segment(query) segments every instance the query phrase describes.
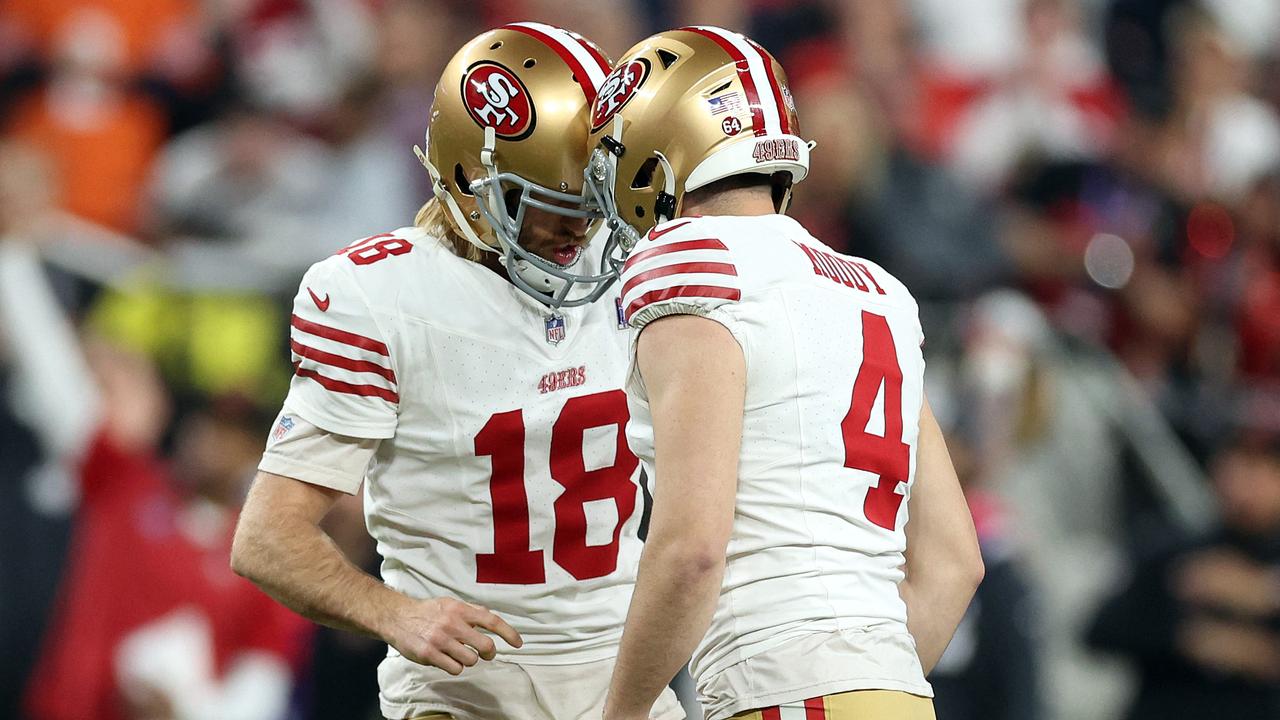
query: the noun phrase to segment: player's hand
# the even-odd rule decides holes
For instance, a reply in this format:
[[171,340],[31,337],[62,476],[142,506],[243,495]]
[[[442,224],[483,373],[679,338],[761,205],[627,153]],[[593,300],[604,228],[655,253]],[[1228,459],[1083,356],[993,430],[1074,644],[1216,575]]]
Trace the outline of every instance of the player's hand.
[[406,598],[390,620],[384,639],[406,658],[418,663],[437,667],[453,675],[458,675],[467,667],[474,666],[481,660],[492,660],[496,655],[497,649],[494,639],[480,631],[486,630],[500,638],[515,649],[523,644],[522,637],[505,621],[488,609],[450,598],[426,599],[419,600]]

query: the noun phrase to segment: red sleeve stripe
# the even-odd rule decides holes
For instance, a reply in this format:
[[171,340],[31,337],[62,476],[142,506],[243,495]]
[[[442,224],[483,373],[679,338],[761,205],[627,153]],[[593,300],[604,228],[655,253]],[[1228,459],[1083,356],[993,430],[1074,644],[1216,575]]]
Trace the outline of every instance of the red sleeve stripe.
[[390,358],[389,348],[383,343],[373,339],[353,333],[312,322],[304,319],[294,314],[291,321],[292,326],[304,332],[323,338],[366,350]]
[[637,286],[654,279],[679,274],[715,274],[733,276],[737,276],[736,267],[730,263],[708,262],[690,262],[661,266],[637,274],[627,279],[622,289],[622,295],[626,296]]
[[781,714],[780,709],[777,705],[772,707],[761,709],[761,720],[781,720]]
[[690,297],[724,299],[734,301],[740,300],[741,294],[739,289],[715,286],[691,285],[679,285],[652,291],[644,294],[629,304],[625,313],[628,321],[638,312],[651,303],[680,298]]
[[806,713],[806,720],[827,720],[828,716],[825,706],[825,702],[823,696],[804,700],[804,706]]
[[624,265],[624,273],[647,259],[669,253],[697,250],[716,250],[727,251],[725,244],[718,239],[706,238],[680,241],[662,245],[645,250],[630,256]]
[[295,340],[291,339],[290,344],[292,351],[297,355],[319,364],[328,365],[345,370],[358,373],[369,373],[377,375],[393,383],[397,383],[394,371],[373,362],[349,358],[337,355],[304,345]]
[[584,93],[589,107],[594,104],[598,89],[607,75],[607,66],[600,63],[586,50],[586,44],[579,42],[567,32],[559,28],[541,23],[522,22],[507,25],[503,28],[520,32],[536,39],[554,51],[571,69]]
[[398,393],[392,390],[377,386],[365,384],[358,385],[345,382],[324,376],[318,372],[298,365],[295,370],[295,374],[299,377],[312,379],[328,390],[338,393],[348,394],[365,397],[377,397],[393,403],[399,403]]
[[764,67],[778,113],[781,132],[785,134],[791,134],[790,117],[781,90],[781,86],[774,70],[774,66],[769,56],[760,45],[753,40],[747,39],[751,47],[756,50]]

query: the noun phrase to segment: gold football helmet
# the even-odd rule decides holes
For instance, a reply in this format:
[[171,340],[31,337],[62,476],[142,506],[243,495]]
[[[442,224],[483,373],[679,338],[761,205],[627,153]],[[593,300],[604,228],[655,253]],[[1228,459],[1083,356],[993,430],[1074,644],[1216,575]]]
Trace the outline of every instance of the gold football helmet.
[[592,154],[585,184],[613,228],[606,257],[616,270],[620,265],[616,252],[627,253],[648,228],[678,215],[685,193],[733,175],[755,172],[774,177],[776,209],[785,213],[792,185],[806,177],[811,144],[798,137],[797,116],[784,71],[774,57],[747,37],[717,27],[687,27],[655,34],[628,50],[605,81],[592,107],[590,145]]
[[512,283],[550,307],[581,305],[600,297],[611,282],[611,274],[576,268],[584,262],[581,251],[571,263],[559,264],[528,251],[519,244],[527,207],[572,217],[601,218],[601,212],[583,193],[583,170],[588,158],[586,144],[591,106],[609,69],[609,61],[596,45],[573,32],[540,23],[524,22],[503,26],[479,35],[460,49],[448,63],[436,88],[426,139],[426,153],[414,148],[428,172],[451,229],[481,250],[500,254]]

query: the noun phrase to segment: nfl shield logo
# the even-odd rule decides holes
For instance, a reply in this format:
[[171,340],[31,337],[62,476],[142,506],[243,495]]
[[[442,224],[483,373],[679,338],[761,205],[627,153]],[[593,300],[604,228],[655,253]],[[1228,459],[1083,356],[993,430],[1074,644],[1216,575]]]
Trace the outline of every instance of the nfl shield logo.
[[617,321],[619,330],[625,330],[628,326],[622,304],[622,297],[616,297],[615,302]]
[[281,417],[277,425],[272,434],[273,440],[280,441],[295,425],[295,421],[288,415]]
[[562,316],[553,314],[546,318],[545,323],[546,339],[548,343],[555,345],[562,341],[565,337],[565,321]]

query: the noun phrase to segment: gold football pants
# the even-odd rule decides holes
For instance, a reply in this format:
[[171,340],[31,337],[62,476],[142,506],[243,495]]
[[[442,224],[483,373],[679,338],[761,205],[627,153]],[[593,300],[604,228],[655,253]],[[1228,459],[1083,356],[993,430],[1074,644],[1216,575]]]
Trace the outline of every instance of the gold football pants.
[[750,711],[733,716],[734,720],[936,720],[931,699],[897,691],[866,690],[842,693]]
[[[733,720],[936,720],[931,699],[896,691],[868,690],[844,693],[815,698],[782,706],[776,706],[750,711],[733,716]],[[450,720],[450,715],[441,713],[431,713],[412,720]]]

